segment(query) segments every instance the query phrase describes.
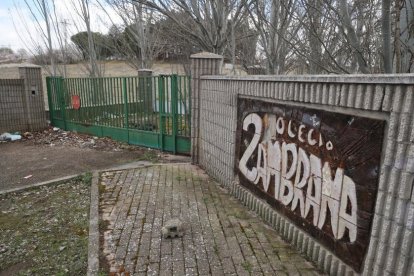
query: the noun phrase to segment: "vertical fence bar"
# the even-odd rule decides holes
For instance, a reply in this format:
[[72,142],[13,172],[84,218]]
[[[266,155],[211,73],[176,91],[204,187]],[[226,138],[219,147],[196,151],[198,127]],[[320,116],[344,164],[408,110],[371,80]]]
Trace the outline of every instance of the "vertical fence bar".
[[105,112],[104,117],[107,122],[107,126],[112,126],[112,115],[109,114],[112,114],[113,96],[113,87],[112,82],[113,78],[111,78],[108,80],[108,84],[109,96],[108,105],[106,113]]
[[57,80],[58,80],[57,91],[58,100],[62,118],[64,125],[64,130],[67,130],[67,126],[65,110],[65,104],[63,94],[63,77],[58,77]]
[[172,127],[173,147],[173,153],[176,154],[177,150],[177,117],[178,109],[177,111],[178,99],[177,94],[178,92],[177,75],[172,75],[170,84],[171,86],[171,103],[172,123]]
[[89,80],[91,87],[91,88],[93,92],[93,110],[92,108],[93,114],[93,118],[96,118],[97,110],[99,107],[99,97],[97,89],[98,83],[98,79],[96,78],[90,78]]
[[163,88],[163,92],[162,96],[163,96],[162,100],[163,100],[162,104],[163,110],[164,130],[163,128],[164,134],[168,134],[169,133],[168,126],[168,112],[169,108],[168,103],[168,92],[169,94],[168,85],[168,76],[166,76],[164,75],[162,79]]
[[52,94],[51,87],[51,79],[50,77],[46,77],[47,94],[49,110],[49,116],[52,126],[54,123],[54,115],[52,99],[51,92]]
[[119,127],[119,118],[120,114],[119,109],[119,90],[118,92],[119,86],[119,78],[115,77],[117,78],[114,78],[114,83],[113,87],[114,91],[114,104],[113,108],[114,108],[113,114],[115,127]]
[[190,111],[191,113],[190,101],[190,97],[188,89],[189,77],[184,76],[184,91],[185,95],[184,98],[185,112],[184,117],[186,127],[185,132],[185,136],[190,137],[190,132],[191,128],[189,120],[190,116],[191,118]]
[[142,128],[143,130],[147,130],[148,124],[147,116],[148,112],[148,106],[147,108],[148,103],[146,87],[146,77],[141,77],[140,80],[141,82],[140,87],[143,99],[143,124]]
[[129,144],[129,121],[128,104],[127,85],[127,80],[124,76],[124,78],[122,78],[122,87],[124,106],[124,117],[125,115],[124,122],[124,128],[128,129],[127,130],[127,134],[128,138],[127,140]]
[[141,104],[141,100],[139,86],[140,79],[139,76],[138,77],[134,77],[135,83],[134,81],[135,99],[135,105],[136,109],[135,118],[135,124],[137,129],[141,128],[140,127],[140,121],[142,109]]
[[88,123],[91,119],[91,109],[92,107],[90,103],[91,103],[91,93],[89,89],[88,85],[85,78],[81,78],[83,79],[80,79],[80,84],[79,84],[81,88],[85,93],[85,106],[87,107],[86,111],[86,115],[88,119]]
[[183,135],[183,125],[184,127],[183,121],[183,117],[184,111],[183,113],[183,108],[185,109],[184,105],[182,104],[184,103],[183,96],[183,78],[179,76],[177,77],[178,79],[178,104],[179,110],[178,108],[179,122],[180,120],[178,127],[179,127],[178,131],[178,135]]
[[191,100],[192,95],[191,90],[191,76],[187,76],[189,77],[186,77],[186,87],[188,87],[187,91],[188,97],[188,115],[187,119],[188,127],[188,137],[191,137],[191,117],[192,107],[191,103],[192,99]]
[[118,110],[117,108],[118,118],[117,123],[118,121],[118,127],[123,127],[124,121],[122,120],[123,108],[123,91],[122,93],[123,85],[122,78],[117,78],[117,104]]
[[84,96],[84,92],[79,89],[79,80],[77,79],[73,79],[73,85],[76,92],[79,96],[80,102],[80,107],[78,111],[79,111],[80,120],[81,122],[85,122],[85,120],[84,111],[82,107],[84,104],[84,99],[83,101]]
[[137,86],[139,96],[140,108],[140,113],[139,111],[140,119],[139,117],[140,125],[140,129],[142,130],[144,126],[145,122],[144,121],[144,117],[143,117],[145,106],[144,108],[145,103],[144,96],[144,91],[142,88],[143,77],[138,77],[138,81]]
[[164,101],[163,96],[164,98],[164,78],[163,76],[159,76],[158,79],[158,86],[159,106],[159,143],[161,151],[164,151]]
[[157,125],[156,118],[156,98],[157,100],[156,92],[154,91],[158,91],[155,89],[157,88],[155,80],[156,80],[155,77],[151,77],[151,84],[152,82],[151,91],[151,96],[153,97],[153,101],[151,109],[152,113],[152,123],[154,126],[153,132],[154,131],[156,131],[156,123]]
[[89,119],[88,118],[88,122],[92,116],[92,111],[93,107],[91,103],[93,102],[92,96],[93,97],[91,89],[89,84],[88,79],[82,78],[81,84],[82,82],[82,87],[86,93],[87,97],[87,101],[88,101],[86,105],[88,106],[88,110],[87,115]]
[[100,109],[101,103],[102,98],[101,100],[100,81],[102,79],[98,78],[93,78],[92,80],[92,84],[94,93],[95,100],[94,103],[94,113],[93,118],[96,118],[98,115]]
[[139,111],[140,109],[139,104],[139,100],[138,87],[137,89],[138,83],[138,77],[133,77],[131,86],[132,86],[133,101],[134,113],[134,128],[136,129],[138,128],[139,116]]
[[[100,121],[103,116],[103,112],[108,108],[106,107],[108,98],[107,91],[107,80],[106,78],[102,78],[102,90],[101,92],[103,96],[103,101],[100,109],[98,113],[99,114],[97,118],[99,118]],[[106,122],[105,123],[106,125]]]

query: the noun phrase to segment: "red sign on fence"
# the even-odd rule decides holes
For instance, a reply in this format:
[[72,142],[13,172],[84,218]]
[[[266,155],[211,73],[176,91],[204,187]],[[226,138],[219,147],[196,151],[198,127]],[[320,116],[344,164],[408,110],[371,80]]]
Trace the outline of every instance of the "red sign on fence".
[[72,101],[72,105],[73,109],[74,109],[78,110],[80,107],[80,99],[79,95],[72,95],[71,99]]

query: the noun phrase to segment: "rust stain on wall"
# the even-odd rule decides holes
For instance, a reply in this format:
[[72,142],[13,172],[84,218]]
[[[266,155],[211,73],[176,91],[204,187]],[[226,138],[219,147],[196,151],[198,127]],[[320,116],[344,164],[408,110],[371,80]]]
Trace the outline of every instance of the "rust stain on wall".
[[236,167],[241,183],[284,215],[288,217],[298,226],[315,238],[356,271],[360,272],[369,243],[370,231],[376,200],[384,127],[385,121],[308,108],[296,107],[240,98],[238,102],[238,113]]

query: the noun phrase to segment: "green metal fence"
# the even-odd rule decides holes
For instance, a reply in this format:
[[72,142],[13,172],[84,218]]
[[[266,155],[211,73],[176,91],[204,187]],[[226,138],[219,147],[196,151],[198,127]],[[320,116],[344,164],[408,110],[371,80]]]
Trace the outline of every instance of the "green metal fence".
[[146,146],[176,153],[190,153],[190,81],[188,76],[166,75],[152,77],[119,77],[97,78],[73,78],[47,77],[47,87],[50,116],[52,125],[68,130],[91,134],[100,137],[107,136],[117,140],[132,144]]

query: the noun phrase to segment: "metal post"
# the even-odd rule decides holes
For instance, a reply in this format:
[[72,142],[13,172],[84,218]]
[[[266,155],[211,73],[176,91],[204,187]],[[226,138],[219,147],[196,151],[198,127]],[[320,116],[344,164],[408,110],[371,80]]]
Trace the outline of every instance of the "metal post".
[[52,93],[51,87],[51,83],[52,79],[51,77],[46,77],[47,94],[49,110],[49,118],[52,125],[53,125],[54,115],[53,106],[51,93]]
[[64,96],[64,92],[63,81],[64,81],[63,77],[57,77],[56,80],[58,81],[57,90],[56,90],[58,98],[60,108],[61,112],[62,119],[64,124],[64,130],[67,130],[66,113],[65,101]]
[[158,88],[159,108],[159,140],[160,150],[164,152],[164,76],[159,76],[158,79]]
[[191,137],[191,124],[192,124],[191,120],[192,114],[191,115],[192,109],[192,104],[191,106],[192,101],[191,97],[192,93],[191,88],[191,76],[188,76],[187,79],[186,84],[187,82],[186,87],[188,87],[188,92],[187,90],[188,96],[188,110],[185,115],[186,115],[186,121],[188,129],[187,133],[185,134]]
[[173,153],[176,154],[177,150],[177,114],[178,106],[177,108],[178,103],[178,99],[177,95],[178,89],[177,79],[177,75],[172,75],[171,78],[171,101],[172,123],[172,127],[173,147]]
[[128,110],[128,102],[127,91],[126,78],[123,78],[122,81],[122,87],[124,102],[124,117],[125,115],[124,124],[124,128],[125,126],[128,130],[129,124],[128,126],[129,122],[128,117],[129,117]]
[[129,144],[129,115],[128,104],[127,87],[126,78],[123,78],[122,81],[122,87],[124,102],[124,118],[125,116],[124,126],[127,130],[127,141]]

